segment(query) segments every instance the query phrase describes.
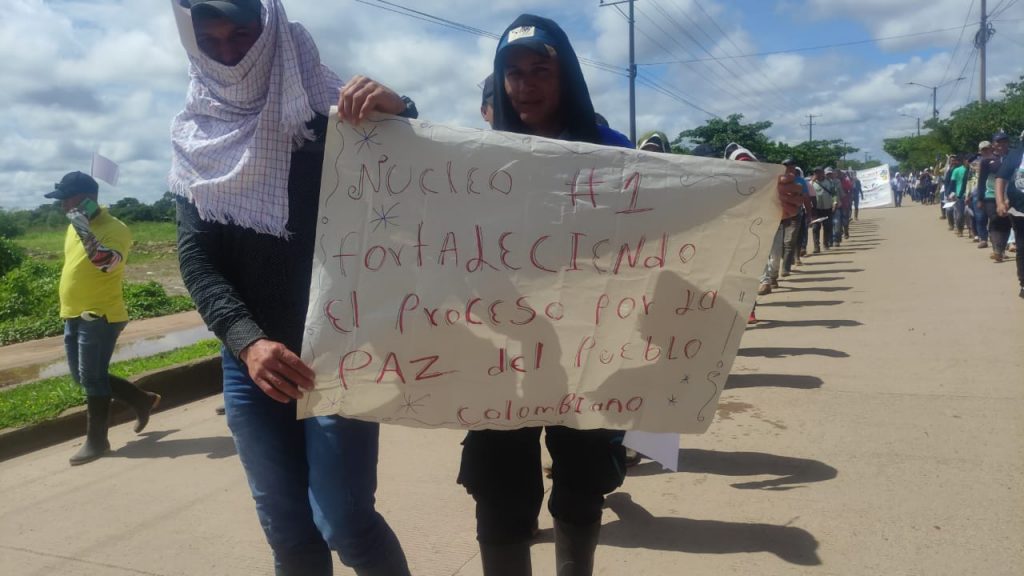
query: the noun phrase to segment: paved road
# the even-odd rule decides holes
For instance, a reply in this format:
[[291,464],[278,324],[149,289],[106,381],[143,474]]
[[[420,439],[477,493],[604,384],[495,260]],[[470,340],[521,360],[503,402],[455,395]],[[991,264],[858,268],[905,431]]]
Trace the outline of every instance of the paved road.
[[[713,427],[707,435],[683,438],[681,472],[664,473],[648,462],[634,469],[621,491],[609,498],[598,556],[599,574],[832,575],[1016,575],[1024,573],[1024,413],[1021,342],[1024,338],[1024,304],[1017,298],[1012,263],[993,264],[969,242],[949,236],[933,208],[912,207],[864,212],[853,239],[838,250],[813,258],[775,294],[761,298],[758,310],[763,323],[749,330]],[[224,420],[213,413],[217,398],[156,415],[147,434],[136,438],[126,424],[111,432],[116,455],[74,470],[65,462],[79,442],[71,442],[0,464],[0,574],[16,576],[270,575],[269,557]],[[379,504],[402,538],[415,575],[479,576],[471,499],[454,483],[461,433],[385,427],[382,431]],[[535,574],[553,575],[550,520],[545,514],[534,553]]]

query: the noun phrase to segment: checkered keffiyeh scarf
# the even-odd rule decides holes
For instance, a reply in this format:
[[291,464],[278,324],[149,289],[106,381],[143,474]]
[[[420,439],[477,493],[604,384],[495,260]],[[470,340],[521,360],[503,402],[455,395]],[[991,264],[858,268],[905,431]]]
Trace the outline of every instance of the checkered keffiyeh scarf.
[[331,70],[321,64],[318,50],[307,30],[301,24],[289,22],[280,0],[263,0],[263,30],[260,37],[240,63],[231,67],[222,65],[204,55],[190,56],[190,85],[184,110],[172,122],[173,155],[169,181],[170,191],[191,200],[204,220],[233,224],[275,236],[288,237],[288,179],[292,151],[314,137],[306,125],[315,112],[326,115],[337,100],[342,81]]

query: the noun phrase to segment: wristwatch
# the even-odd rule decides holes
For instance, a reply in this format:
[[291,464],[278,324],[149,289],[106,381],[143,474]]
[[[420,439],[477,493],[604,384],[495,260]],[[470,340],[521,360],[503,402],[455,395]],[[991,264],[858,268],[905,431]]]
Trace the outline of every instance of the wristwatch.
[[401,100],[405,103],[406,109],[398,116],[411,119],[418,119],[418,111],[415,103],[412,99],[407,96],[401,96]]

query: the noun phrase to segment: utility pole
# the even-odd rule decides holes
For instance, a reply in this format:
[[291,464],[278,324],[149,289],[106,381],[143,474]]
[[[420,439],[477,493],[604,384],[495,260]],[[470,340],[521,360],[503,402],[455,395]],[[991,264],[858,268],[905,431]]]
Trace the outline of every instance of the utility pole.
[[901,116],[911,118],[916,118],[917,122],[917,136],[921,136],[920,130],[921,122],[921,118],[919,117],[912,116],[904,113],[900,113]]
[[813,142],[813,134],[814,118],[820,117],[820,115],[816,115],[808,114],[809,121],[806,125],[809,129],[809,133],[808,142]]
[[982,104],[986,102],[987,50],[987,44],[991,37],[995,31],[988,19],[986,0],[981,0],[981,13],[980,28],[975,38],[975,45],[979,51],[980,74],[979,75],[979,100]]
[[636,145],[636,86],[637,68],[635,60],[635,23],[634,4],[636,0],[619,0],[615,1],[601,0],[599,7],[615,6],[621,4],[628,4],[629,44],[629,67],[628,71],[629,81],[629,117],[630,124],[629,137],[634,146]]
[[960,77],[937,86],[931,86],[922,84],[915,82],[907,82],[908,85],[914,85],[926,88],[932,90],[933,110],[933,119],[938,119],[937,100],[937,89],[945,86],[954,82],[958,82],[965,79],[965,77]]

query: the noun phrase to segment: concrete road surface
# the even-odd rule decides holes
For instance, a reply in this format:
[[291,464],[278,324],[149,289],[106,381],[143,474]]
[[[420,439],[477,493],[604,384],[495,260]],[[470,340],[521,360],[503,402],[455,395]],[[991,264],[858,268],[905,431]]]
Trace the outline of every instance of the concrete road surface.
[[[764,322],[748,331],[711,432],[682,440],[680,473],[666,473],[650,462],[633,469],[621,490],[608,498],[596,573],[635,576],[653,574],[759,575],[1024,575],[1024,349],[1024,301],[1018,299],[1012,262],[994,265],[972,242],[949,235],[932,206],[863,211],[852,238],[839,249],[810,259],[773,294],[759,299],[758,314]],[[212,411],[219,400],[214,398],[156,415],[146,433],[137,438],[126,424],[112,430],[113,456],[72,470],[66,462],[80,440],[0,463],[0,574],[12,576],[270,575],[272,565],[225,422]],[[455,483],[461,433],[384,427],[378,504],[404,543],[414,575],[480,575],[471,500]],[[554,574],[550,519],[545,512],[534,552],[535,575]]]

